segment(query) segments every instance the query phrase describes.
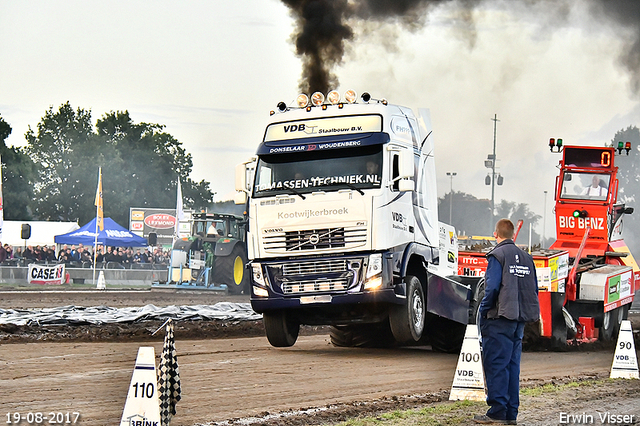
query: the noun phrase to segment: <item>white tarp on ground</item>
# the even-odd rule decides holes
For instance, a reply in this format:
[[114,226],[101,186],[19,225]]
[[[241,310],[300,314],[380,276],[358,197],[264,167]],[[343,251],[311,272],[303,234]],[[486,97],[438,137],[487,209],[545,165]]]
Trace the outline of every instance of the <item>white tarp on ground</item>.
[[213,305],[202,305],[157,307],[151,304],[143,307],[113,308],[105,306],[85,307],[68,306],[35,310],[29,309],[0,309],[0,324],[29,325],[76,325],[93,324],[97,325],[109,323],[137,322],[147,320],[165,320],[170,318],[176,320],[259,320],[263,316],[252,310],[250,303],[240,303],[220,302]]
[[31,237],[26,242],[27,246],[47,245],[50,246],[55,246],[54,239],[56,235],[65,234],[79,228],[79,225],[75,222],[61,222],[39,221],[10,221],[4,220],[2,228],[2,244],[9,244],[15,248],[24,246],[26,241],[21,238],[21,228],[24,223],[31,225]]

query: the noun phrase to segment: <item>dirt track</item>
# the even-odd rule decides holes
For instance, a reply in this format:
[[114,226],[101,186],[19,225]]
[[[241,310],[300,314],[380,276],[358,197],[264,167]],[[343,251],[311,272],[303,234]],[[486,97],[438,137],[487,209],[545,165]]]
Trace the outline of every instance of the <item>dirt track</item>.
[[[445,398],[450,388],[458,356],[431,352],[427,347],[385,350],[334,348],[325,334],[308,334],[300,337],[294,348],[273,349],[263,337],[197,340],[177,337],[176,345],[179,358],[183,396],[171,425],[190,425],[311,407],[324,407],[329,404],[344,403],[339,410],[318,415],[327,420],[337,420],[345,416],[375,412],[382,407],[389,409],[422,405]],[[138,347],[154,346],[158,355],[162,348],[161,337],[147,340],[124,336],[111,342],[71,342],[67,341],[1,344],[0,349],[0,399],[4,414],[16,412],[79,412],[82,425],[116,424],[120,419]],[[606,377],[611,367],[613,348],[594,351],[579,351],[564,353],[527,353],[523,355],[522,376],[524,384],[560,381],[568,377]],[[2,294],[2,307],[37,307],[66,305],[93,306],[99,304],[114,306],[137,306],[148,303],[159,305],[216,303],[212,299],[221,300],[219,295],[124,294],[105,294],[97,296],[92,292],[86,295],[67,293],[63,295]],[[629,410],[624,401],[637,401],[640,388],[635,380],[630,386],[623,386],[632,394],[618,405],[619,410]],[[280,419],[260,424],[312,424],[311,417],[297,421]],[[546,409],[556,416],[558,408],[551,400]],[[531,412],[531,418],[540,417],[540,412]],[[108,298],[97,304],[99,297]],[[361,401],[374,401],[370,406]],[[402,395],[418,395],[406,399]],[[236,301],[248,301],[244,296]],[[604,394],[594,398],[607,398]]]

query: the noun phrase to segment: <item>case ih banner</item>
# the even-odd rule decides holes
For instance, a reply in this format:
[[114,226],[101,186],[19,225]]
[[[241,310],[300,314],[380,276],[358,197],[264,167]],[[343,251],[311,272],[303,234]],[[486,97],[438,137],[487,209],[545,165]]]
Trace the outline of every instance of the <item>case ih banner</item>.
[[129,220],[130,231],[148,239],[150,233],[155,233],[157,237],[157,244],[162,245],[172,245],[176,223],[176,213],[175,209],[134,208],[130,208],[130,222]]
[[54,285],[61,285],[65,283],[66,279],[65,268],[65,264],[59,264],[52,266],[45,265],[29,264],[28,277],[28,282],[31,284]]

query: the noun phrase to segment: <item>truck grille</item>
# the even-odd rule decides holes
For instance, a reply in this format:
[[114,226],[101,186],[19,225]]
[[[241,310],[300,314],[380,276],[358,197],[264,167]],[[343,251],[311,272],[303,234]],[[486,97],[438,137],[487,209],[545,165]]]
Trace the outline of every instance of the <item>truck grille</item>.
[[305,294],[325,292],[344,292],[354,283],[360,271],[363,260],[359,258],[351,258],[347,259],[309,260],[281,264],[281,273],[271,275],[279,286],[284,294]]
[[292,231],[274,234],[263,237],[264,246],[266,251],[287,252],[292,252],[312,250],[343,248],[357,247],[365,244],[367,239],[366,231],[366,227],[341,227],[337,228],[328,228]]
[[337,291],[342,291],[347,290],[350,281],[347,277],[343,278],[330,280],[330,279],[305,280],[301,281],[291,281],[283,282],[281,287],[284,294],[307,293]]
[[312,261],[304,262],[294,262],[283,264],[283,276],[299,275],[328,273],[335,272],[347,272],[347,262],[343,259],[339,259],[337,260],[318,261],[316,262]]

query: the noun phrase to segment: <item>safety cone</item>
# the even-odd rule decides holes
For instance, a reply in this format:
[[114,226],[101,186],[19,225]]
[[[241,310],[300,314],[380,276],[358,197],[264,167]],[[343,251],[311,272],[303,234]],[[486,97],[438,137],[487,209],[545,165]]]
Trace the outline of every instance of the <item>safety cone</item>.
[[95,287],[99,290],[106,290],[106,283],[103,271],[100,271],[99,276],[97,282],[97,287]]
[[630,320],[624,320],[621,324],[617,343],[611,370],[610,378],[617,378],[638,379],[640,378],[637,358],[633,336],[632,326]]
[[449,400],[462,400],[485,401],[486,397],[484,382],[484,377],[477,325],[469,324],[466,329],[465,335],[458,362],[450,394]]
[[157,390],[157,378],[155,360],[155,352],[154,347],[139,347],[138,353],[127,396],[123,412],[121,419],[120,426],[143,425],[161,425],[159,398]]

